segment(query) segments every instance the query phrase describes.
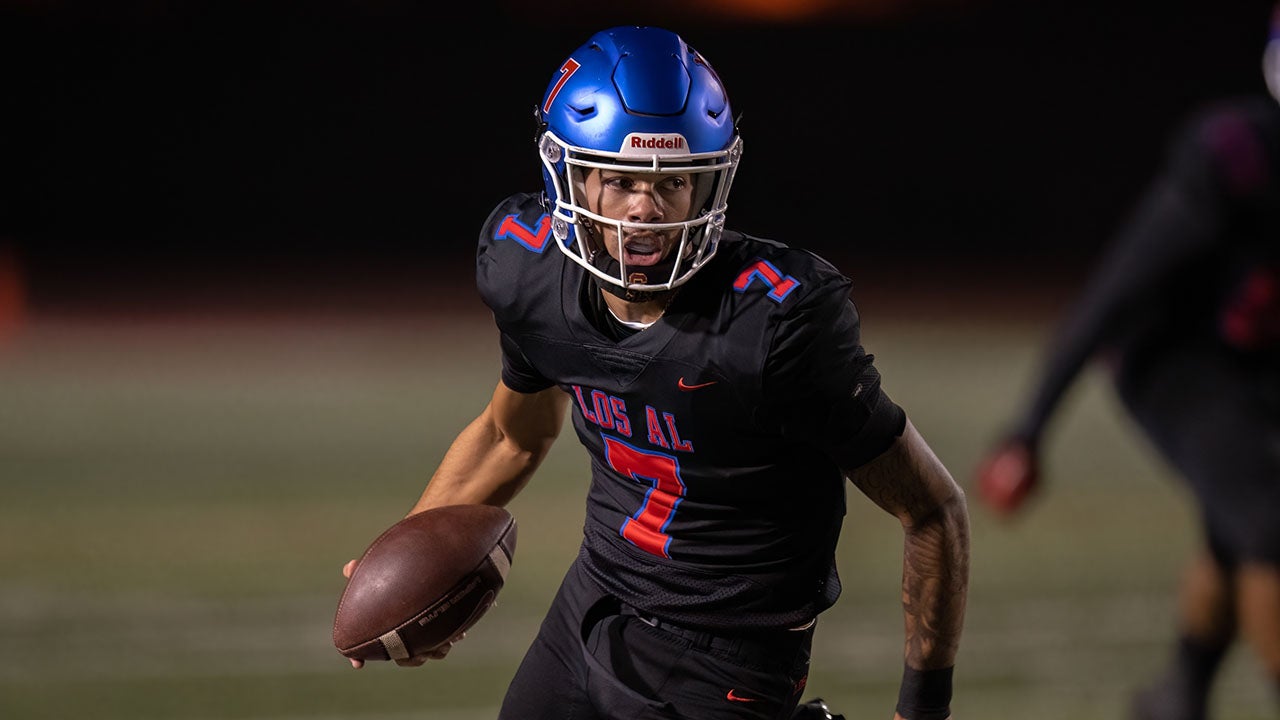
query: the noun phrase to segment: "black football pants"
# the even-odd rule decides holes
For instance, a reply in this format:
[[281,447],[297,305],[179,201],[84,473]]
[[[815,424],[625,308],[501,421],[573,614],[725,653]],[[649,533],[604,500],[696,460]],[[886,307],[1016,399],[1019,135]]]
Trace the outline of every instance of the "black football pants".
[[807,678],[813,627],[801,631],[779,630],[736,636],[719,635],[673,626],[642,615],[612,598],[602,595],[575,563],[569,570],[536,637],[521,664],[503,702],[499,720],[787,720],[798,703]]

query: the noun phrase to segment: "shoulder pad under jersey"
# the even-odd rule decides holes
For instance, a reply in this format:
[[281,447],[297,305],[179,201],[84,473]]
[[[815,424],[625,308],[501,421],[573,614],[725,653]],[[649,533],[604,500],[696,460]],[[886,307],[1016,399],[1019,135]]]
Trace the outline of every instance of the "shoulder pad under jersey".
[[507,198],[494,209],[485,223],[478,238],[476,277],[477,287],[486,304],[498,314],[508,311],[518,312],[521,306],[547,301],[549,292],[558,297],[566,257],[553,244],[557,242],[551,231],[551,220],[536,193],[520,193]]

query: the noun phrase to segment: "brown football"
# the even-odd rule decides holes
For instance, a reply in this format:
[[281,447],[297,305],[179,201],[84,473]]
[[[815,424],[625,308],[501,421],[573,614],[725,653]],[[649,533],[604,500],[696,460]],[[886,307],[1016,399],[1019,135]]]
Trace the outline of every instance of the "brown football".
[[366,661],[404,659],[434,650],[473,626],[489,609],[503,586],[513,558],[517,535],[515,519],[503,508],[485,505],[455,505],[430,509],[402,519],[379,535],[363,553],[345,586],[334,618],[333,643],[343,656]]

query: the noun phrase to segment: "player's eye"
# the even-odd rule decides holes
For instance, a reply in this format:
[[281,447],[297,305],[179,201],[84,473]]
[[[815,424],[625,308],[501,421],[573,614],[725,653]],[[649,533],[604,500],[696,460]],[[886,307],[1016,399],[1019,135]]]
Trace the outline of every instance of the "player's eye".
[[665,190],[672,191],[681,191],[688,187],[690,183],[687,177],[683,176],[673,176],[663,180],[662,185]]
[[603,184],[610,189],[619,190],[629,190],[633,188],[635,184],[634,179],[624,175],[616,175],[604,179]]

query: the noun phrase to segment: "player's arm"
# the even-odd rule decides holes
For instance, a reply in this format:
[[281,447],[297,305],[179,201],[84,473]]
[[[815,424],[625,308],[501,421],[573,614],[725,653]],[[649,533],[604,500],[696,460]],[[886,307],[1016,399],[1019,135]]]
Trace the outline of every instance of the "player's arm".
[[951,677],[959,646],[967,598],[970,540],[966,495],[908,419],[902,433],[884,453],[847,474],[851,482],[880,507],[899,519],[904,530],[903,603],[905,626],[905,668],[896,718],[908,720],[943,720],[950,717]]
[[453,441],[409,515],[434,507],[455,504],[487,504],[504,506],[524,487],[550,450],[562,427],[569,399],[559,388],[553,387],[534,393],[520,393],[499,382],[488,405]]
[[[1041,457],[1042,439],[1065,394],[1086,366],[1109,342],[1147,314],[1158,313],[1168,304],[1160,297],[1182,286],[1177,280],[1214,253],[1228,221],[1228,189],[1245,181],[1222,176],[1225,168],[1239,166],[1218,155],[1219,142],[1238,136],[1236,132],[1223,133],[1222,118],[1213,114],[1195,118],[1181,128],[1168,148],[1166,161],[1112,241],[1090,278],[1056,330],[1020,412],[991,444],[973,472],[979,499],[997,515],[1010,516],[1022,509],[1031,496],[1042,488]],[[1226,117],[1228,129],[1239,125]]]

